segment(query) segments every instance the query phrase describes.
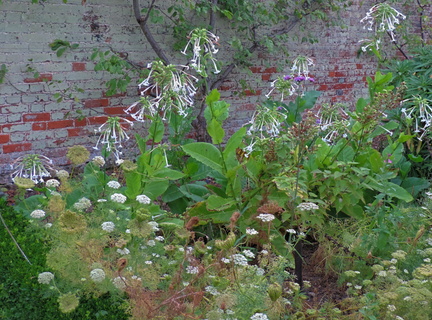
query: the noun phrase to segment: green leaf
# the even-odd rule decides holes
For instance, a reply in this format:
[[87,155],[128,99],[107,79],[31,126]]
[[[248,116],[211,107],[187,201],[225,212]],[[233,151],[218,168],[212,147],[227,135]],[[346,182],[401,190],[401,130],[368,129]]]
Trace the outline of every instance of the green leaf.
[[162,168],[154,173],[153,175],[154,177],[163,178],[169,180],[175,180],[183,178],[185,175],[185,174],[179,171],[174,170],[167,168]]
[[408,157],[411,161],[419,163],[419,162],[423,162],[424,160],[425,159],[420,156],[421,155],[416,156],[412,154],[408,154]]
[[225,132],[223,128],[222,129],[222,124],[219,122],[214,118],[212,118],[207,124],[207,131],[212,139],[212,143],[215,144],[221,144],[225,135]]
[[216,195],[212,195],[207,199],[206,204],[208,210],[223,211],[228,209],[235,205],[235,200],[231,198],[224,198]]
[[143,194],[147,195],[150,199],[154,200],[159,196],[163,194],[168,188],[169,184],[168,180],[158,180],[154,181],[146,182],[145,186],[143,190]]
[[225,159],[232,153],[235,153],[237,148],[239,148],[242,143],[243,138],[246,134],[246,128],[242,127],[231,136],[227,143],[223,152],[223,155]]
[[220,151],[216,147],[211,144],[203,142],[197,142],[182,146],[183,151],[195,159],[215,170],[222,174],[223,173],[222,166],[222,159]]
[[165,129],[164,125],[160,119],[159,118],[156,120],[152,121],[152,123],[148,131],[148,140],[153,140],[154,143],[158,143],[162,141],[164,135]]
[[127,173],[126,176],[126,183],[127,187],[125,191],[125,195],[129,198],[134,200],[137,195],[141,194],[142,186],[142,177],[140,174],[134,173]]
[[388,181],[378,182],[374,180],[369,177],[369,181],[370,180],[367,184],[376,190],[388,196],[396,198],[406,202],[409,202],[413,200],[413,198],[409,192],[400,186],[394,183]]

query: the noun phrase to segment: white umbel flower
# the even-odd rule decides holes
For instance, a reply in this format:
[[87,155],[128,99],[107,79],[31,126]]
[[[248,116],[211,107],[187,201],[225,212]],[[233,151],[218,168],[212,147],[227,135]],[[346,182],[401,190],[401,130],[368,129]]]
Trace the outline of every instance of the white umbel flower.
[[93,269],[90,273],[90,278],[95,282],[102,282],[105,278],[105,273],[102,269],[98,268],[97,269]]
[[246,234],[251,235],[257,235],[259,232],[256,230],[252,228],[247,228],[246,230]]
[[82,197],[84,198],[79,199],[79,201],[74,204],[74,208],[78,210],[85,210],[91,207],[91,202],[88,198]]
[[266,314],[262,313],[256,313],[249,319],[254,320],[267,320],[269,319]]
[[107,222],[103,222],[101,225],[102,229],[105,231],[110,232],[114,231],[115,225],[113,222],[109,221]]
[[241,254],[235,254],[230,257],[233,259],[234,264],[241,266],[246,266],[248,265],[248,261],[247,261],[246,257]]
[[275,219],[275,216],[273,214],[269,214],[263,213],[257,216],[257,220],[258,219],[264,222],[270,222]]
[[305,202],[300,204],[296,207],[301,211],[311,211],[318,210],[319,208],[319,206],[314,203],[310,202]]
[[54,179],[50,179],[45,182],[46,187],[55,187],[53,188],[60,186],[60,182],[58,180]]
[[111,200],[118,203],[124,203],[127,199],[127,197],[122,194],[118,193],[115,193],[111,195]]
[[96,156],[92,159],[92,163],[97,166],[100,167],[104,166],[106,162],[105,163],[105,159],[101,156]]
[[142,204],[149,204],[151,203],[151,199],[145,195],[140,195],[136,196],[136,201]]
[[121,185],[119,182],[115,181],[109,181],[107,184],[107,186],[113,189],[118,189],[122,186]]
[[36,218],[41,218],[45,217],[45,211],[38,209],[33,211],[32,211],[30,215],[33,218],[38,219]]
[[49,284],[54,278],[54,274],[50,272],[43,272],[38,275],[38,282],[42,284]]

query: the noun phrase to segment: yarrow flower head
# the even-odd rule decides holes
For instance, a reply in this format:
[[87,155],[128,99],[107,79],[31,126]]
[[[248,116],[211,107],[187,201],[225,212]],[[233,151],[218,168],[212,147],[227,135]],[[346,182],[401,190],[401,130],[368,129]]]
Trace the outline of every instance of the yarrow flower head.
[[91,202],[88,198],[82,197],[80,200],[73,205],[75,209],[82,211],[87,209],[91,207]]
[[89,159],[90,153],[84,146],[80,145],[76,145],[69,148],[67,154],[67,158],[75,165],[83,164],[84,163]]
[[42,284],[49,284],[54,278],[54,274],[50,272],[43,272],[38,275],[38,282]]
[[268,320],[268,318],[266,314],[262,313],[256,313],[249,319],[254,320]]
[[36,154],[30,154],[23,156],[19,157],[13,162],[11,166],[14,171],[11,175],[13,182],[18,177],[31,179],[35,184],[45,181],[42,179],[46,177],[51,177],[50,170],[53,170],[52,165],[52,160],[44,156]]
[[270,222],[275,219],[275,216],[273,214],[269,214],[263,213],[261,214],[259,214],[256,218],[264,222]]
[[215,45],[218,44],[219,37],[207,30],[202,28],[196,28],[190,32],[189,37],[188,35],[189,40],[186,45],[182,53],[187,55],[187,50],[191,45],[193,52],[193,56],[191,60],[191,65],[198,73],[204,77],[208,77],[205,71],[206,64],[201,61],[202,58],[210,60],[214,68],[214,73],[217,74],[221,72],[217,65],[216,60],[213,55],[219,52]]
[[391,37],[392,41],[396,41],[394,31],[396,29],[396,25],[400,24],[399,18],[403,20],[407,17],[397,10],[386,3],[380,3],[371,7],[364,18],[360,20],[361,23],[365,23],[364,29],[366,26],[369,31],[374,31],[380,34],[384,33],[388,33]]
[[140,195],[136,196],[136,201],[142,204],[149,204],[151,203],[151,199],[145,195]]
[[115,194],[112,194],[110,198],[111,198],[112,201],[119,203],[124,203],[127,199],[127,197],[122,194],[118,193],[113,193]]
[[251,235],[257,235],[259,232],[256,230],[252,228],[247,228],[246,230],[246,234]]
[[118,189],[122,186],[121,185],[119,182],[112,180],[111,182],[110,180],[107,184],[107,186],[113,189]]
[[90,278],[95,282],[102,282],[105,278],[105,273],[102,269],[98,268],[94,269],[90,272]]
[[92,159],[92,163],[97,166],[100,167],[104,166],[106,162],[104,158],[101,156],[96,156]]
[[245,256],[241,254],[235,254],[231,256],[232,259],[234,264],[236,265],[243,266],[247,266],[248,264],[248,262]]
[[194,101],[193,97],[195,96],[197,89],[194,84],[198,79],[184,71],[189,68],[185,66],[178,67],[174,65],[166,65],[161,61],[155,61],[149,64],[150,70],[149,75],[144,81],[139,84],[142,98],[127,108],[125,112],[137,121],[143,122],[148,118],[152,118],[159,114],[165,119],[167,112],[173,111],[180,115],[185,117],[188,113],[188,107],[193,105]]
[[114,231],[115,227],[115,224],[113,222],[109,221],[107,222],[103,222],[101,225],[102,229],[105,231],[110,232]]
[[120,122],[124,121],[127,124],[132,126],[134,124],[129,120],[124,118],[116,117],[109,117],[105,123],[103,124],[95,131],[100,134],[97,142],[94,149],[99,150],[99,146],[100,144],[104,147],[107,152],[113,152],[117,162],[122,159],[120,159],[122,153],[120,150],[123,146],[122,144],[130,138],[125,131],[125,126]]
[[45,211],[38,209],[33,211],[30,214],[31,217],[34,218],[41,218],[45,217]]
[[300,204],[296,207],[301,211],[311,211],[318,210],[319,208],[319,206],[314,203],[310,202],[305,202]]

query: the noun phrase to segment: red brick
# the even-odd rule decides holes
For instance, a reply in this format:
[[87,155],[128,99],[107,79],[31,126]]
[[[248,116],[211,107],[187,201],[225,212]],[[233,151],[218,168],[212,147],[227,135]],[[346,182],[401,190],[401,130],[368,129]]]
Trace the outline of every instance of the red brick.
[[333,89],[348,89],[353,88],[353,84],[351,83],[342,83],[338,84],[335,84],[333,87]]
[[30,143],[21,143],[19,144],[14,144],[4,145],[3,148],[3,152],[6,153],[18,152],[27,151],[31,150],[32,144]]
[[61,128],[72,127],[74,122],[73,120],[57,120],[59,121],[54,121],[48,122],[48,129],[57,129]]
[[363,65],[361,64],[356,64],[356,68],[359,69],[363,69]]
[[105,98],[101,99],[96,99],[88,100],[84,102],[84,106],[88,108],[103,107],[105,107],[109,105],[109,99]]
[[10,138],[8,134],[0,134],[0,143],[3,144],[7,143],[9,142],[9,138]]
[[104,108],[104,113],[108,114],[109,115],[124,115],[125,112],[124,111],[125,107],[121,106],[123,107],[110,107]]
[[250,71],[253,73],[261,73],[261,71],[262,67],[258,67],[254,66],[256,67],[249,67]]
[[263,91],[259,90],[253,90],[255,91],[249,90],[244,90],[244,94],[247,96],[257,96],[261,95],[261,92]]
[[262,72],[265,73],[277,73],[277,71],[276,67],[269,67],[271,68],[267,68]]
[[254,104],[250,104],[250,103],[248,104],[243,104],[239,106],[237,110],[242,111],[249,111],[254,110],[256,109],[256,105]]
[[49,113],[32,113],[30,114],[24,114],[23,117],[23,121],[25,122],[44,121],[49,121],[51,118]]
[[43,122],[39,123],[33,123],[32,126],[32,130],[34,131],[47,130],[47,124],[46,122]]
[[107,95],[106,92],[103,92],[103,97],[108,98],[106,97],[111,98],[125,97],[126,96],[126,92],[114,94],[115,95]]
[[86,119],[78,120],[80,119],[75,119],[74,122],[74,127],[79,127],[88,125],[89,123]]
[[324,91],[328,90],[328,86],[329,85],[323,84],[319,86],[318,91]]
[[89,132],[85,129],[81,128],[70,128],[72,129],[67,129],[68,133],[68,137],[84,136]]
[[86,63],[78,62],[73,62],[72,65],[72,71],[85,71],[86,69]]
[[39,77],[35,78],[25,78],[24,81],[26,83],[35,83],[40,82],[51,81],[53,78],[52,74],[44,73],[45,74],[40,74]]
[[261,76],[262,80],[263,81],[270,81],[271,75],[272,74],[264,74]]
[[89,117],[86,119],[90,122],[88,123],[93,125],[96,124],[102,124],[106,122],[108,118],[107,116],[97,116],[93,117]]

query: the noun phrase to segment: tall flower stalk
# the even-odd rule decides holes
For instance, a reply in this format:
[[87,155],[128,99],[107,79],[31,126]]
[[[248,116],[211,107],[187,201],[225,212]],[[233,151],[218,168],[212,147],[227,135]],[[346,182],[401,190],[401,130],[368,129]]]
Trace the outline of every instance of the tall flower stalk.
[[11,166],[14,171],[11,175],[13,182],[17,177],[30,179],[36,184],[44,181],[43,178],[47,177],[51,177],[49,170],[52,170],[52,160],[45,156],[37,154],[30,154],[23,156],[19,157],[13,162]]

